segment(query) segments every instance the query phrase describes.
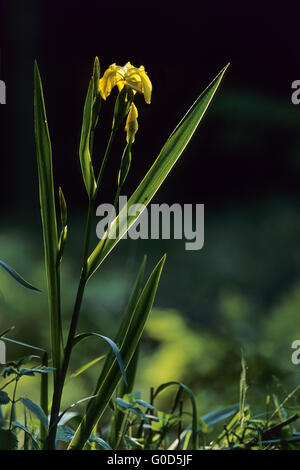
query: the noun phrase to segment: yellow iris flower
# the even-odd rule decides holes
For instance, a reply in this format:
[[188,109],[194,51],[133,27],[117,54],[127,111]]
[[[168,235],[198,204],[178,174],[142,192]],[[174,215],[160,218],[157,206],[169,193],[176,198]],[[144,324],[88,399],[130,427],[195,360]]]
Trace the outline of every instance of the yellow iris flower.
[[127,118],[126,123],[125,130],[127,134],[126,138],[127,142],[128,143],[132,144],[133,143],[135,139],[135,135],[138,129],[138,120],[137,122],[138,112],[136,106],[132,102]]
[[120,92],[125,85],[129,87],[134,91],[144,95],[145,101],[149,105],[151,101],[152,85],[143,65],[138,68],[132,66],[130,62],[127,62],[123,67],[113,64],[106,70],[99,82],[99,88],[101,96],[105,100],[110,94],[113,87],[117,85]]

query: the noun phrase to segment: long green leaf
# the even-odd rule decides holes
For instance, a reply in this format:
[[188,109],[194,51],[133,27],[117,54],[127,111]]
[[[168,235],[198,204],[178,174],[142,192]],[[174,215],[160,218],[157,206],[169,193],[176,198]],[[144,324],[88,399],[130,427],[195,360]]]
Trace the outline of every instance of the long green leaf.
[[91,367],[96,364],[102,360],[106,357],[106,355],[102,355],[85,364],[81,367],[71,374],[70,379],[77,377],[83,373]]
[[39,180],[39,191],[43,231],[45,262],[47,280],[49,304],[50,316],[51,340],[53,365],[56,370],[55,376],[59,373],[61,362],[61,355],[62,351],[61,338],[60,298],[59,285],[59,278],[57,270],[58,246],[57,224],[55,204],[53,176],[52,161],[52,153],[43,93],[42,85],[37,63],[35,61],[34,72],[34,119],[37,157]]
[[[48,379],[48,373],[41,373],[40,394],[40,405],[46,416],[47,418],[48,416],[48,390],[49,386]],[[52,369],[48,367],[48,356],[47,352],[45,352],[42,357],[42,363],[43,369],[40,370],[49,371]],[[47,435],[46,431],[43,426],[41,423],[40,428],[40,441],[45,442]]]
[[1,260],[0,261],[0,266],[7,272],[20,284],[29,289],[36,291],[41,292],[38,288],[34,287],[33,285],[28,282],[18,273],[10,266]]
[[[124,335],[120,350],[124,363],[126,369],[129,365],[139,342],[147,319],[152,307],[166,256],[164,255],[152,272],[140,296],[130,320],[126,334]],[[87,409],[86,413],[71,442],[68,449],[73,450],[78,450],[82,449],[86,441],[89,437],[95,424],[97,423],[105,410],[121,378],[121,372],[116,359],[115,359],[112,364],[101,384],[96,397],[90,403]]]
[[92,127],[93,113],[93,98],[94,90],[93,78],[91,78],[84,106],[82,127],[80,143],[79,150],[79,154],[82,173],[83,178],[85,185],[89,198],[92,198],[96,185],[96,183],[92,163],[90,149],[90,143]]
[[88,277],[92,276],[107,256],[137,219],[141,213],[129,216],[128,214],[129,208],[135,204],[139,204],[148,205],[155,194],[164,181],[184,150],[193,135],[206,111],[218,88],[228,66],[228,64],[217,76],[214,80],[199,97],[175,129],[165,144],[156,160],[126,205],[123,207],[118,216],[111,224],[108,230],[88,259]]
[[95,442],[100,446],[106,450],[110,450],[111,451],[113,450],[108,443],[101,438],[97,437],[98,436],[91,435],[89,439],[90,442]]
[[216,410],[205,415],[200,418],[203,422],[204,421],[207,426],[211,426],[225,419],[226,419],[236,413],[239,409],[239,405],[234,405],[218,410]]
[[125,384],[127,385],[127,380],[123,361],[118,347],[114,341],[107,337],[93,332],[89,332],[85,333],[82,333],[75,336],[73,344],[73,347],[78,343],[87,338],[92,336],[100,338],[106,341],[110,346],[111,347],[114,354],[117,359]]
[[43,349],[35,346],[29,345],[25,343],[2,336],[1,335],[1,339],[4,341],[8,342],[24,347],[38,351],[45,353],[47,352]]

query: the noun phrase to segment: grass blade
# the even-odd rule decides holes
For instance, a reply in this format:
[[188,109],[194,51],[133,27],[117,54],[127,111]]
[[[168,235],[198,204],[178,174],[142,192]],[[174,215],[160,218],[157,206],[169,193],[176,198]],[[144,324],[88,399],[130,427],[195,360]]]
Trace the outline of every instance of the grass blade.
[[[48,420],[48,375],[47,373],[43,374],[42,372],[41,376],[40,397],[40,406],[41,408],[44,412]],[[46,440],[47,434],[44,427],[41,422],[40,429],[40,439],[43,443]],[[42,357],[42,365],[47,371],[48,367],[48,356],[47,352],[45,352]]]
[[85,364],[81,367],[71,374],[70,379],[76,378],[77,377],[83,373],[91,367],[96,364],[102,360],[106,357],[106,355],[102,355]]
[[90,150],[90,143],[92,127],[93,113],[93,105],[94,85],[93,78],[91,78],[85,102],[83,114],[83,118],[80,143],[79,149],[79,153],[81,169],[84,182],[89,198],[92,198],[96,185]]
[[40,290],[32,285],[28,282],[18,273],[11,267],[7,264],[1,260],[0,261],[0,265],[4,270],[20,284],[29,289],[36,291],[41,292]]
[[29,345],[25,343],[2,336],[1,335],[1,339],[4,341],[8,342],[24,347],[38,351],[44,353],[46,353],[47,352],[43,349],[35,346]]
[[223,420],[226,419],[236,413],[239,409],[239,405],[233,405],[222,409],[213,411],[205,415],[200,418],[207,426],[212,426],[217,423],[218,423]]
[[118,362],[125,384],[127,384],[127,380],[123,361],[118,347],[115,343],[114,341],[107,337],[99,334],[91,332],[92,333],[84,333],[77,335],[74,339],[73,347],[78,343],[88,337],[93,336],[100,338],[106,341],[110,346]]
[[243,353],[242,352],[241,365],[242,369],[240,379],[240,414],[241,426],[243,426],[245,418],[245,405],[247,390],[248,388],[246,380],[246,373],[247,367],[246,369],[246,364]]

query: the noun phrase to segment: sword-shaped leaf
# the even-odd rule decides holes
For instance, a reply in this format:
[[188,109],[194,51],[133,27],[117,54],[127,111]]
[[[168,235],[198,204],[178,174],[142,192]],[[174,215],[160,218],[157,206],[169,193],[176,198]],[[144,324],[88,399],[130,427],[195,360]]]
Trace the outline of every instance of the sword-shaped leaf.
[[49,302],[51,339],[52,347],[53,365],[56,370],[55,375],[59,372],[61,361],[61,328],[59,282],[57,269],[58,249],[57,221],[56,215],[53,176],[52,161],[52,152],[44,100],[42,85],[37,63],[35,61],[34,72],[34,117],[35,133],[39,180],[39,191],[44,244],[44,250]]
[[18,283],[27,288],[35,291],[42,292],[37,288],[33,286],[33,285],[28,282],[18,273],[10,266],[4,262],[5,261],[0,260],[0,266],[14,278]]

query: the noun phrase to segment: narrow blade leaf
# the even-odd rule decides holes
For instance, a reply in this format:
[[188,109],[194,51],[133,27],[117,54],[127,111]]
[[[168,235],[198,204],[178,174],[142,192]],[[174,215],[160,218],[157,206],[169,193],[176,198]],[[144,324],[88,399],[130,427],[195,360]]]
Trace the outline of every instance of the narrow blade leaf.
[[36,291],[41,292],[38,288],[35,287],[24,279],[24,278],[11,267],[7,264],[4,261],[0,260],[0,266],[12,277],[20,284],[25,287],[32,290]]
[[104,340],[110,345],[117,360],[125,383],[127,386],[127,380],[123,361],[118,347],[115,343],[114,341],[107,337],[96,333],[90,332],[92,333],[83,333],[76,336],[75,336],[74,340],[73,347],[78,343],[84,339],[88,337],[93,336],[100,338]]
[[43,349],[35,346],[29,345],[25,343],[2,336],[1,339],[6,342],[8,342],[24,347],[38,351],[45,353],[46,351]]
[[100,446],[106,450],[110,450],[111,451],[113,450],[108,443],[101,438],[97,437],[98,436],[91,435],[88,441],[95,442]]
[[85,364],[81,367],[71,374],[70,379],[77,377],[83,373],[91,367],[99,362],[105,358],[105,355],[102,355]]
[[92,126],[93,112],[93,86],[93,79],[91,79],[89,85],[84,107],[83,116],[80,144],[79,151],[80,162],[84,183],[88,194],[90,198],[92,197],[96,186],[96,183],[91,159],[90,148],[90,143]]
[[52,152],[44,100],[42,85],[37,63],[35,61],[34,74],[34,119],[39,182],[39,191],[44,244],[45,263],[47,279],[48,292],[50,316],[51,338],[53,363],[57,374],[60,368],[62,347],[61,342],[61,329],[59,284],[57,268],[58,248],[58,240],[54,190],[52,162]]

